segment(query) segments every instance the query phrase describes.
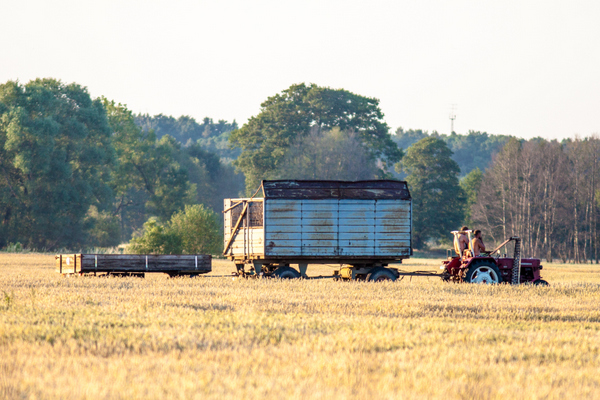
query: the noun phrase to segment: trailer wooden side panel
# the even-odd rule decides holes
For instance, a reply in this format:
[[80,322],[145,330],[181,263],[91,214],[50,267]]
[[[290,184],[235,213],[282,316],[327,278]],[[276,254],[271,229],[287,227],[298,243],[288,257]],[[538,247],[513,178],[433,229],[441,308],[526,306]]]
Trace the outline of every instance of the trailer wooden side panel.
[[265,257],[297,256],[302,257],[332,256],[377,257],[409,256],[411,245],[411,208],[410,201],[402,200],[325,199],[306,199],[292,200],[266,199],[264,203],[265,227]]

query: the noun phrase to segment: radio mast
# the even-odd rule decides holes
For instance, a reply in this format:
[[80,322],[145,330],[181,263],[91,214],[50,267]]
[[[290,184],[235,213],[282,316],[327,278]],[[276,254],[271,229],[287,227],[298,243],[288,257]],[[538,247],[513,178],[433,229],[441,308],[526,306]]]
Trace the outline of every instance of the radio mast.
[[456,104],[451,104],[451,111],[449,117],[449,118],[451,122],[451,129],[450,133],[451,135],[454,131],[454,121],[456,118],[455,110],[456,108]]

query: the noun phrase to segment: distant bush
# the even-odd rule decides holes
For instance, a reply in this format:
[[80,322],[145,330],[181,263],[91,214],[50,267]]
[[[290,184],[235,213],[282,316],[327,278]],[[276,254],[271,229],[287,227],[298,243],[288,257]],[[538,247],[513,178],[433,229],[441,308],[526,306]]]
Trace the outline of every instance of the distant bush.
[[181,239],[171,230],[169,226],[163,226],[158,223],[155,218],[150,218],[143,226],[143,234],[139,237],[135,237],[131,240],[130,247],[130,251],[135,254],[181,254],[182,252]]
[[3,250],[3,251],[11,253],[19,253],[24,251],[24,249],[21,243],[19,242],[15,243],[8,243],[4,249]]
[[220,253],[222,249],[222,238],[220,225],[216,213],[202,205],[194,205],[192,206],[185,206],[185,210],[175,213],[172,217],[170,223],[171,230],[179,236],[181,240],[183,251],[189,254],[213,254]]
[[185,206],[185,210],[175,213],[167,224],[161,225],[153,218],[149,219],[144,225],[142,236],[132,239],[130,248],[131,252],[138,254],[215,254],[220,253],[222,246],[222,239],[219,222],[215,213],[202,205]]

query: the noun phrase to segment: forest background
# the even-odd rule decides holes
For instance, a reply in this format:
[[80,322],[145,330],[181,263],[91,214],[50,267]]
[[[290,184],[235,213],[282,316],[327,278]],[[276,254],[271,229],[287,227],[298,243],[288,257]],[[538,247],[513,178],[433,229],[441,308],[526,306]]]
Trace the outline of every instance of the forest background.
[[413,198],[413,245],[417,250],[448,243],[451,231],[464,224],[484,231],[489,244],[514,235],[521,236],[527,255],[576,261],[597,260],[599,191],[597,175],[600,146],[597,136],[548,141],[540,137],[528,140],[473,131],[463,134],[397,129],[392,133],[385,121],[377,100],[339,89],[302,84],[293,85],[263,102],[260,112],[241,127],[234,121],[196,120],[188,116],[134,114],[126,106],[102,97],[93,100],[85,87],[52,79],[37,79],[26,84],[10,81],[0,85],[0,248],[16,251],[22,248],[46,250],[110,247],[131,241],[140,251],[165,252],[187,252],[183,247],[164,248],[164,243],[195,241],[185,236],[192,225],[200,226],[214,238],[196,245],[195,251],[220,252],[223,199],[253,194],[262,179],[337,179],[342,180],[407,179]]

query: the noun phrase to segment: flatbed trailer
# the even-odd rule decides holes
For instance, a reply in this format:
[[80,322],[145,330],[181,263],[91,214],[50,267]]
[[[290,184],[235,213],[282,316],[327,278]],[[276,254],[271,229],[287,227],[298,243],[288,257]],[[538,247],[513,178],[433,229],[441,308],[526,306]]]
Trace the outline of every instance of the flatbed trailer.
[[172,277],[179,276],[195,276],[211,272],[212,268],[212,257],[208,255],[142,255],[120,254],[60,254],[55,256],[57,272],[64,275],[71,274],[97,274],[101,273],[113,275],[138,276],[142,277],[147,273],[165,273]]

